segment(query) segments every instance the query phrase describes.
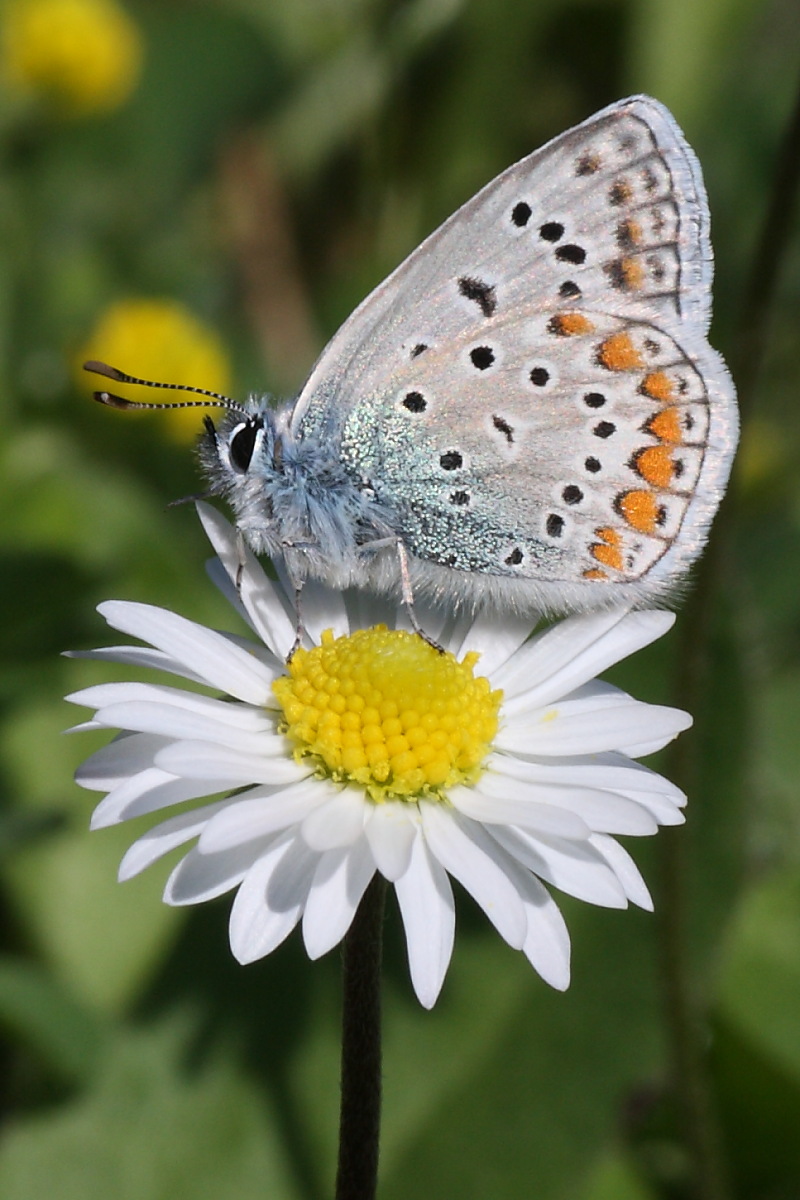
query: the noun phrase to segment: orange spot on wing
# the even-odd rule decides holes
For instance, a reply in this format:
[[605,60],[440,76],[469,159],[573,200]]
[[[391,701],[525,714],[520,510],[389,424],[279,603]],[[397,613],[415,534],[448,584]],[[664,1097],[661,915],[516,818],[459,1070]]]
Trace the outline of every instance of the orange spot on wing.
[[673,399],[674,395],[673,383],[665,372],[661,371],[647,373],[641,385],[641,391],[652,398],[662,402],[667,402]]
[[584,176],[594,174],[601,168],[602,161],[599,155],[595,154],[587,154],[578,161],[576,169],[578,176]]
[[647,430],[654,436],[665,442],[678,443],[682,441],[682,433],[679,409],[673,407],[663,410],[655,415],[647,424]]
[[617,238],[618,242],[621,247],[632,247],[641,244],[643,237],[642,227],[640,223],[632,219],[627,219],[620,223],[617,230]]
[[649,447],[639,451],[635,456],[634,462],[636,471],[646,480],[655,487],[666,488],[672,481],[675,469],[670,448],[663,445]]
[[631,338],[627,333],[618,333],[606,338],[600,345],[598,352],[598,359],[601,365],[610,371],[621,371],[639,368],[643,365],[642,359]]
[[624,258],[620,264],[620,270],[624,286],[628,290],[639,290],[643,285],[645,278],[644,268],[638,259],[634,258]]
[[603,527],[595,530],[596,536],[602,540],[590,546],[590,552],[597,561],[615,570],[622,570],[624,565],[622,550],[622,538],[619,532],[611,527]]
[[597,568],[590,568],[583,571],[583,578],[590,580],[607,580],[608,576],[606,572]]
[[552,318],[548,325],[550,332],[562,336],[571,336],[592,333],[595,327],[592,322],[582,314],[577,312],[570,312],[557,315]]
[[628,523],[634,528],[643,533],[651,533],[655,532],[659,516],[659,503],[655,496],[650,492],[643,490],[632,490],[621,495],[617,500],[617,507]]
[[618,570],[622,570],[623,566],[623,557],[621,551],[615,548],[600,543],[591,546],[591,553],[596,560],[613,569]]
[[633,189],[629,182],[623,178],[616,181],[612,186],[609,193],[609,202],[614,206],[620,206],[630,202],[633,197]]

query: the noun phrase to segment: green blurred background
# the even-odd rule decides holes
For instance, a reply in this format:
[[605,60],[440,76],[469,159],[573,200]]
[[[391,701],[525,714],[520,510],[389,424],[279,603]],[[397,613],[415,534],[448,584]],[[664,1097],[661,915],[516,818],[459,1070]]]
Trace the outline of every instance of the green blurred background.
[[[74,717],[62,694],[127,672],[58,657],[61,650],[112,642],[93,606],[110,596],[163,604],[210,624],[233,626],[202,572],[208,551],[191,508],[165,509],[166,503],[199,487],[191,446],[199,415],[124,416],[93,406],[76,364],[90,352],[137,372],[233,390],[292,394],[320,347],[354,306],[421,238],[500,169],[613,99],[644,90],[669,104],[704,163],[719,271],[713,341],[748,385],[744,442],[711,557],[674,633],[615,676],[644,699],[691,707],[698,725],[663,768],[690,785],[687,828],[630,845],[656,896],[657,916],[563,904],[573,937],[574,982],[566,996],[552,993],[461,896],[455,960],[436,1010],[424,1013],[412,995],[395,911],[387,928],[385,1125],[381,1196],[559,1200],[796,1200],[800,1195],[800,502],[800,237],[762,233],[800,78],[798,0],[150,0],[118,7],[110,0],[5,0],[0,83],[0,640],[0,836],[3,920],[0,947],[0,1193],[11,1200],[130,1198],[321,1200],[332,1191],[338,1094],[338,953],[309,965],[296,936],[264,962],[241,969],[227,950],[228,898],[193,911],[162,906],[163,865],[123,887],[114,878],[131,829],[86,832],[94,798],[71,783],[74,767],[104,739],[60,732]],[[759,377],[750,383],[759,313],[745,300],[777,259],[780,268]],[[693,1133],[681,1115],[696,1083],[717,1165],[693,1184]],[[695,1051],[684,1034],[697,1021]]]

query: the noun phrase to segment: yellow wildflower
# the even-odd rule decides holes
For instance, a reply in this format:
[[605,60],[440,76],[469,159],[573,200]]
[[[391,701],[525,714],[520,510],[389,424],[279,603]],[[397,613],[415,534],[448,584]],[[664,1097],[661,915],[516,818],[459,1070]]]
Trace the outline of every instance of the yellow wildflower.
[[143,54],[141,32],[124,10],[113,0],[6,0],[0,35],[3,74],[9,85],[19,91],[43,95],[70,116],[113,110],[126,101],[138,82]]

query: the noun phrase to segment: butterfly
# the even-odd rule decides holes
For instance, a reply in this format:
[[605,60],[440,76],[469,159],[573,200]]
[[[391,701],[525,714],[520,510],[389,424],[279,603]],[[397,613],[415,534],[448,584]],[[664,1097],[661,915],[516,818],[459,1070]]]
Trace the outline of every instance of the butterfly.
[[[409,606],[419,590],[440,601],[550,613],[662,601],[701,551],[727,481],[739,431],[734,387],[723,360],[708,344],[713,266],[707,201],[699,163],[670,112],[653,98],[637,96],[612,104],[501,173],[435,231],[361,303],[324,349],[293,405],[276,408],[256,397],[241,405],[219,398],[230,411],[217,429],[208,417],[200,454],[214,492],[231,502],[240,534],[255,552],[282,557],[298,593],[306,579],[400,590]],[[88,367],[127,382],[134,378],[96,362]],[[97,398],[124,407],[134,406],[102,391]]]

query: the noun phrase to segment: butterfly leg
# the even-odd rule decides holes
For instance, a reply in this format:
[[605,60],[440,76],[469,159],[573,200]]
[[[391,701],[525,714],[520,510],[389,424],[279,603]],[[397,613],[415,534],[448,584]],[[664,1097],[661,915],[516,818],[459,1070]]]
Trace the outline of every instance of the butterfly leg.
[[395,544],[397,552],[400,571],[402,601],[407,610],[414,632],[440,653],[444,653],[443,647],[428,635],[421,626],[416,615],[413,591],[408,560],[408,553],[402,540],[397,538]]
[[440,653],[444,652],[442,647],[433,639],[426,634],[419,621],[416,614],[407,550],[401,538],[394,533],[365,543],[359,547],[360,554],[370,554],[390,547],[394,548],[397,554],[401,581],[401,600],[407,610],[412,627],[415,633]]
[[295,638],[286,659],[288,664],[302,644],[303,637],[307,632],[303,623],[301,599],[305,578],[304,571],[296,569],[296,564],[302,561],[303,544],[299,543],[285,542],[283,546],[283,555],[288,581],[294,592],[294,601],[296,625]]
[[246,542],[241,529],[237,527],[236,532],[236,543],[237,565],[235,579],[235,586],[238,597],[241,601],[241,587],[244,569],[246,562]]
[[302,582],[294,584],[294,592],[296,623],[296,627],[295,638],[287,656],[286,661],[287,665],[291,662],[292,658],[300,647],[306,631],[302,620],[301,607]]

